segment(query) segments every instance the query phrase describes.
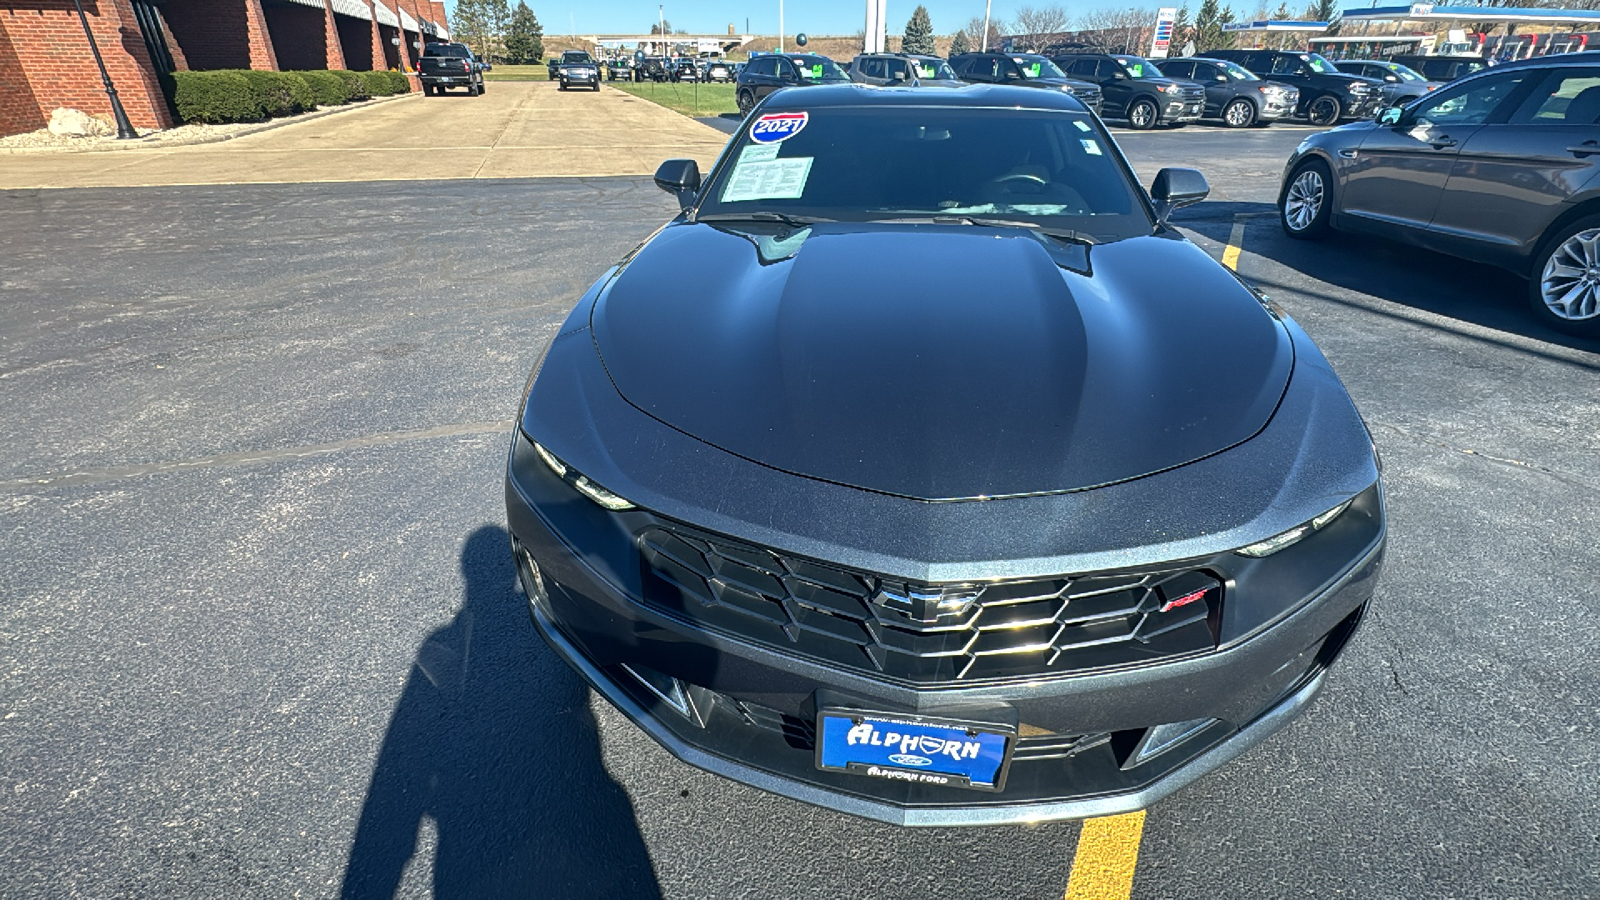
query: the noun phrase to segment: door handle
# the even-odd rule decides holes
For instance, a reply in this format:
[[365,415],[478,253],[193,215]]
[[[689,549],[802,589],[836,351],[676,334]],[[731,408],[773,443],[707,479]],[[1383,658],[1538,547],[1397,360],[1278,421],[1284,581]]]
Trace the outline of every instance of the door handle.
[[1439,150],[1451,148],[1456,146],[1457,142],[1453,139],[1446,135],[1442,135],[1427,141],[1433,149]]
[[1600,154],[1600,143],[1592,139],[1581,144],[1567,148],[1567,151],[1576,157],[1581,158],[1592,155]]

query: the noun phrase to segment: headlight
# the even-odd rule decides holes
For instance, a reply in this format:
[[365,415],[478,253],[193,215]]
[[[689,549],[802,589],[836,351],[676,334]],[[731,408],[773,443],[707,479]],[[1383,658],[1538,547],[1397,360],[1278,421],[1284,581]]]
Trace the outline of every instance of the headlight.
[[635,504],[606,489],[574,470],[537,442],[529,440],[540,459],[559,477],[580,493],[604,508],[614,511],[622,511],[636,508]]
[[1181,87],[1176,84],[1169,84],[1160,89],[1163,93],[1172,94],[1177,94],[1181,92]]
[[1060,90],[1069,94],[1070,95],[1076,95],[1073,89],[1070,85],[1061,85]]
[[1235,552],[1248,557],[1257,558],[1269,556],[1296,543],[1335,520],[1350,506],[1354,498],[1352,498],[1296,527],[1267,539],[1239,549]]
[[1370,86],[1364,83],[1351,83],[1348,89],[1351,94],[1365,94],[1370,92]]

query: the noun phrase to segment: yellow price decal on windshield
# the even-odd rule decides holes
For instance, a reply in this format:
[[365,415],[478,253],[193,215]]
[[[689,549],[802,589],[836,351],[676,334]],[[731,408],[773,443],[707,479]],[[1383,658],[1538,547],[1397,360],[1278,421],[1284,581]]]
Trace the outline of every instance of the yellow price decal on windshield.
[[811,77],[819,79],[822,77],[823,71],[823,66],[820,64],[816,64],[811,67]]
[[934,67],[927,65],[920,65],[921,77],[928,78],[934,78],[936,73]]
[[1128,67],[1133,78],[1137,78],[1142,77],[1142,64],[1132,64]]
[[1028,76],[1036,78],[1040,76],[1042,69],[1042,64],[1035,62],[1028,67]]

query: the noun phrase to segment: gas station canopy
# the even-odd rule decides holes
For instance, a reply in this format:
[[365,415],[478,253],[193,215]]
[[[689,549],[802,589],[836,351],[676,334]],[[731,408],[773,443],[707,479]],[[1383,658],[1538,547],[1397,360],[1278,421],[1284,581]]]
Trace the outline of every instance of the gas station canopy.
[[1303,21],[1299,20],[1267,20],[1244,23],[1232,23],[1224,26],[1224,32],[1241,33],[1320,32],[1326,31],[1329,26],[1328,22]]
[[1349,9],[1342,12],[1342,20],[1349,21],[1459,21],[1465,22],[1600,26],[1600,10],[1587,10],[1474,6],[1438,6],[1430,4],[1414,4],[1407,6],[1393,6]]

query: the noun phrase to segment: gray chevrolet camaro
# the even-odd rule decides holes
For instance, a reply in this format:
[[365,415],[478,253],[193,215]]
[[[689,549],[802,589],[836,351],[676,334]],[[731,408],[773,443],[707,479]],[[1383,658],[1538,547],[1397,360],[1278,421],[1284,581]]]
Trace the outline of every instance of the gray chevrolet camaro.
[[655,182],[678,196],[682,212],[608,271],[583,295],[534,368],[512,439],[505,489],[513,551],[534,622],[550,648],[629,718],[681,759],[743,783],[837,810],[905,825],[979,825],[1105,815],[1144,807],[1252,747],[1308,705],[1368,607],[1386,543],[1383,493],[1372,439],[1329,363],[1295,323],[1166,223],[1170,210],[1205,197],[1205,179],[1191,169],[1162,170],[1146,193],[1100,120],[1067,93],[977,85],[938,91],[840,85],[776,92],[753,111],[704,180],[693,160],[664,163]]
[[1600,337],[1600,52],[1541,57],[1491,68],[1445,86],[1408,105],[1383,110],[1375,121],[1355,123],[1307,138],[1288,161],[1278,203],[1283,228],[1292,238],[1317,238],[1334,229],[1365,232],[1508,269],[1529,279],[1528,301],[1536,316],[1552,327],[1583,337]]

